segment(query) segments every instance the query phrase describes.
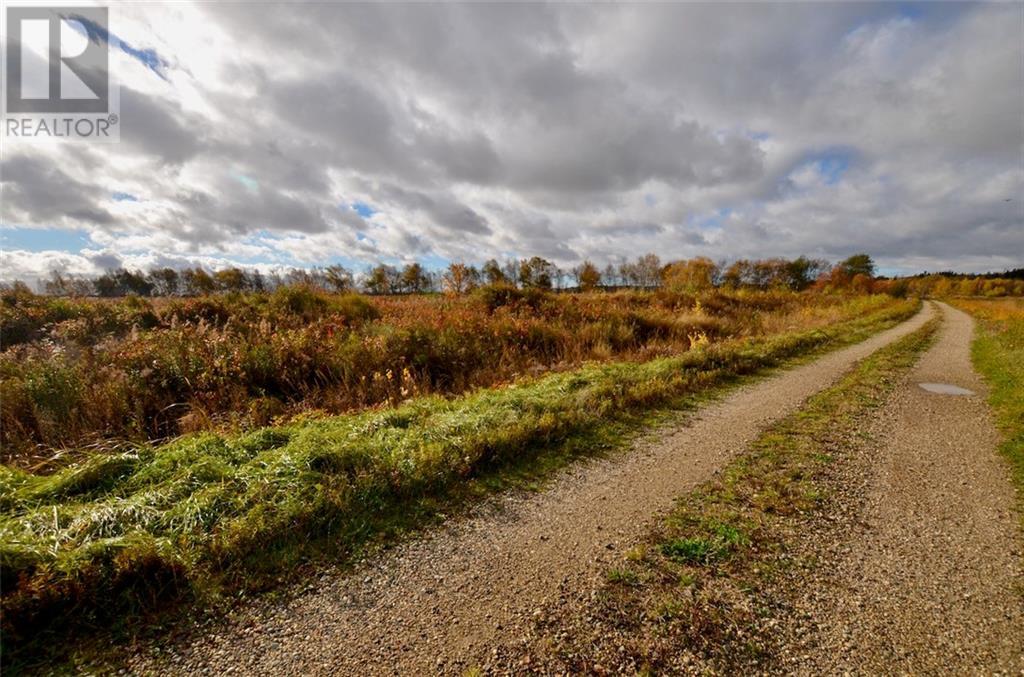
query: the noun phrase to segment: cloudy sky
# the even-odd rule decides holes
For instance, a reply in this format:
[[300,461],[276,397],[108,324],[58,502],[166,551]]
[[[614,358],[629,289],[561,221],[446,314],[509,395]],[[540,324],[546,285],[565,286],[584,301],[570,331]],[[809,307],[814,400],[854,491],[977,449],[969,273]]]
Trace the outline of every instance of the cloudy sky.
[[857,251],[869,251],[887,272],[951,269],[982,272],[1024,264],[1024,4],[668,4],[646,5],[145,3],[112,6],[113,66],[120,83],[120,143],[2,141],[2,277],[37,278],[52,269],[87,275],[117,265],[298,266],[339,263],[361,270],[367,263],[420,261],[431,268],[498,257],[540,255],[569,266],[587,257],[601,264],[652,251],[667,259],[704,255],[719,258],[811,255],[835,260]]

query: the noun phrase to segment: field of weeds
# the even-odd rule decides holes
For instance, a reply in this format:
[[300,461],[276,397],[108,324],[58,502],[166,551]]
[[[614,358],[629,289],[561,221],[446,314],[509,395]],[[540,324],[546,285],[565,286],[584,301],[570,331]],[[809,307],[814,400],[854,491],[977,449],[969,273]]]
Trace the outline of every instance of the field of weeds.
[[334,414],[391,404],[425,394],[457,394],[555,370],[564,371],[591,361],[642,361],[678,354],[703,343],[825,326],[885,302],[879,299],[773,292],[708,293],[699,296],[658,292],[555,294],[504,287],[485,288],[468,297],[414,295],[386,297],[329,294],[300,287],[284,287],[273,293],[232,294],[180,299],[73,300],[7,293],[0,302],[0,430],[4,463],[41,471],[52,470],[89,453],[206,430],[241,431],[284,422],[298,415]]
[[[39,323],[29,339],[4,351],[4,417],[24,425],[11,444],[25,444],[36,422],[45,416],[51,431],[76,430],[75,440],[112,433],[95,422],[116,420],[124,433],[172,400],[234,416],[256,396],[269,397],[269,377],[282,404],[310,410],[353,409],[344,415],[288,416],[275,425],[218,427],[208,414],[208,428],[159,443],[145,439],[177,430],[138,430],[134,442],[69,451],[42,468],[25,469],[23,454],[4,453],[16,462],[0,466],[0,554],[4,652],[18,661],[73,629],[104,627],[174,603],[205,605],[266,586],[323,555],[340,560],[381,536],[414,526],[476,481],[520,464],[555,463],[561,455],[581,454],[605,427],[821,349],[854,341],[912,315],[919,303],[883,297],[838,297],[790,294],[709,294],[698,298],[647,293],[538,295],[506,290],[465,299],[335,297],[291,290],[268,297],[206,298],[148,304],[80,302],[81,317]],[[42,384],[74,403],[57,412],[34,400]],[[98,335],[70,336],[65,327],[106,317]],[[143,388],[158,372],[182,391]],[[229,309],[227,315],[186,316],[185,309]],[[254,369],[253,353],[267,356],[263,372]],[[7,402],[8,393],[20,393],[22,410]],[[116,391],[127,408],[113,417]]]

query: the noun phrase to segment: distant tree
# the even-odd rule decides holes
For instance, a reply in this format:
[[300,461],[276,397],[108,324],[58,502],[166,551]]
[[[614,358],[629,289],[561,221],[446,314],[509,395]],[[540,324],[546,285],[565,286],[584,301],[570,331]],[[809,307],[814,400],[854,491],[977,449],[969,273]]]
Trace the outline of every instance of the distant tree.
[[405,291],[411,293],[419,293],[429,288],[430,280],[422,266],[418,263],[414,262],[405,266],[401,273],[400,282],[400,288]]
[[179,289],[179,273],[173,268],[165,267],[151,270],[148,274],[148,279],[154,286],[154,293],[159,296],[171,296],[177,294]]
[[253,269],[249,274],[250,288],[256,292],[262,292],[267,289],[267,285],[263,275],[259,269]]
[[821,274],[828,270],[828,262],[820,259],[811,259],[801,256],[789,262],[785,265],[786,285],[797,292],[809,288]]
[[719,266],[710,259],[705,257],[697,257],[692,259],[673,262],[667,265],[663,272],[663,284],[670,289],[694,292],[710,289],[714,285]]
[[565,289],[568,281],[572,276],[571,270],[564,269],[556,265],[554,265],[552,278],[556,289],[561,290]]
[[478,285],[480,280],[480,273],[475,267],[466,265],[459,262],[452,262],[442,277],[442,287],[445,292],[451,294],[462,294],[472,289]]
[[538,256],[534,256],[528,260],[525,259],[520,262],[519,269],[519,280],[522,287],[528,288],[552,289],[554,278],[557,273],[557,269],[555,265],[549,261]]
[[83,277],[65,277],[67,288],[67,295],[74,297],[81,297],[88,296],[94,293],[94,288],[90,279]]
[[837,264],[826,274],[821,276],[818,281],[818,285],[828,290],[842,290],[848,288],[852,279],[842,264]]
[[946,297],[950,295],[954,286],[954,281],[947,277],[942,277],[936,281],[931,290],[931,295],[938,297]]
[[213,276],[218,288],[223,291],[236,292],[242,291],[248,288],[248,277],[244,271],[236,267],[230,267],[215,272]]
[[745,259],[739,259],[729,265],[722,274],[722,284],[730,288],[736,289],[749,284],[752,278],[752,270],[753,266],[751,262]]
[[389,283],[387,270],[385,264],[379,264],[370,270],[367,274],[365,285],[367,291],[372,294],[384,294],[388,292]]
[[132,271],[121,268],[119,269],[109,270],[94,280],[92,285],[98,296],[109,297],[123,296],[129,294],[141,296],[150,296],[153,290],[153,285],[141,271]]
[[309,270],[310,285],[321,290],[327,291],[330,287],[327,280],[327,276],[323,267],[314,267]]
[[180,277],[182,286],[186,294],[191,295],[199,295],[212,293],[216,288],[216,283],[212,276],[200,267],[183,270]]
[[762,288],[783,289],[790,288],[789,279],[789,267],[790,261],[783,258],[772,258],[767,260],[758,261]]
[[43,282],[43,290],[45,294],[52,296],[69,296],[70,280],[64,276],[57,270],[52,270],[48,279]]
[[635,264],[635,271],[634,273],[637,286],[646,287],[654,287],[659,285],[661,280],[661,262],[657,255],[650,253],[638,258]]
[[379,264],[368,272],[365,284],[367,291],[373,294],[381,294],[396,293],[399,289],[401,274],[395,267],[384,264]]
[[285,284],[293,286],[314,287],[318,286],[314,271],[301,268],[292,268],[284,275]]
[[282,275],[279,270],[272,270],[266,277],[265,285],[268,290],[275,290],[281,287],[284,283]]
[[635,264],[627,261],[624,261],[618,265],[617,276],[623,285],[639,286],[639,272]]
[[515,259],[507,259],[503,265],[503,272],[505,279],[504,281],[512,285],[518,285],[520,282],[519,271],[520,273],[520,262]]
[[495,285],[509,282],[505,274],[500,265],[496,260],[492,258],[483,264],[482,273],[484,279],[488,285]]
[[324,271],[325,280],[328,288],[332,291],[339,293],[348,292],[353,288],[353,277],[351,272],[341,265],[335,264],[326,267]]
[[850,288],[857,293],[872,293],[873,282],[871,277],[863,273],[859,273],[850,280]]
[[389,265],[384,267],[388,281],[388,293],[395,294],[399,293],[402,289],[402,273],[397,267]]
[[[425,275],[426,285],[425,291],[429,291],[433,292],[440,291],[442,283],[443,273],[439,271],[427,271]],[[477,273],[479,275],[478,270]]]
[[774,287],[779,287],[783,285],[783,274],[782,270],[785,263],[783,259],[760,259],[752,262],[751,271],[751,286],[761,290],[765,290]]
[[589,260],[586,260],[581,264],[572,270],[578,287],[584,291],[589,291],[594,289],[601,284],[601,274],[597,267]]
[[34,294],[29,286],[22,280],[16,279],[10,282],[0,282],[0,291],[6,299],[15,299],[19,297],[32,297]]
[[615,265],[609,262],[606,266],[602,276],[602,281],[605,286],[618,286],[620,279],[618,270]]
[[849,257],[840,264],[844,272],[848,277],[852,278],[858,275],[864,275],[870,278],[874,277],[876,269],[872,259],[867,253],[861,253]]
[[153,291],[153,285],[142,271],[132,271],[125,269],[120,269],[118,273],[119,282],[125,293],[141,296],[150,296]]
[[101,297],[113,297],[120,295],[120,290],[117,279],[112,271],[107,271],[93,280],[94,289],[96,294]]
[[533,286],[532,281],[533,273],[528,259],[522,259],[519,263],[518,269],[516,277],[523,288]]

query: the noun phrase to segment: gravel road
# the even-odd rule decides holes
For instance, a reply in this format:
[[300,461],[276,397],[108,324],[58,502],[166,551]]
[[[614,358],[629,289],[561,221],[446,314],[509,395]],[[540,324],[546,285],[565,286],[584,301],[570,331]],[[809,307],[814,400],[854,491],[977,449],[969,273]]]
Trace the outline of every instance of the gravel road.
[[[803,604],[819,630],[811,640],[816,646],[798,663],[805,674],[1024,674],[1024,549],[1007,469],[995,450],[1000,440],[984,398],[985,385],[972,368],[969,353],[974,324],[969,316],[942,303],[945,319],[937,343],[928,351],[868,432],[874,441],[862,515],[834,561],[819,564],[827,578],[810,585]],[[951,384],[977,393],[969,396],[936,394],[919,387],[922,382]]]
[[[128,666],[134,672],[169,674],[461,674],[466,668],[488,664],[492,645],[524,642],[534,613],[547,601],[593,589],[605,566],[645,533],[656,517],[671,508],[674,499],[705,480],[756,437],[762,428],[796,409],[809,396],[832,383],[856,361],[924,324],[935,312],[930,305],[911,320],[860,343],[744,387],[701,409],[697,415],[647,434],[625,453],[578,464],[564,471],[541,493],[510,492],[489,502],[475,513],[396,548],[346,574],[325,573],[311,583],[304,580],[286,601],[256,600],[200,637],[168,647],[140,649]],[[1006,505],[1002,494],[986,499],[985,506]],[[951,474],[943,473],[952,491],[962,486]],[[990,426],[984,429],[986,445],[992,443]],[[973,401],[967,405],[977,412],[983,404]],[[991,561],[1006,566],[1006,556]],[[950,434],[938,438],[946,445]]]

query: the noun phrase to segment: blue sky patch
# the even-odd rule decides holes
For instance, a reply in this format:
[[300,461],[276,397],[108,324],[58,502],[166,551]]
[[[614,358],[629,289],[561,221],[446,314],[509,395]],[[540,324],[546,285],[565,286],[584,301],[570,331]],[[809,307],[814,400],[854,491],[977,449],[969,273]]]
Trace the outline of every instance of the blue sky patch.
[[839,182],[849,167],[852,159],[852,153],[846,150],[837,150],[835,151],[827,151],[818,157],[816,161],[816,166],[819,173],[827,185],[833,185]]
[[724,224],[724,220],[733,213],[732,208],[724,207],[714,212],[698,215],[691,215],[687,220],[688,225],[695,226],[703,230],[721,228]]
[[70,24],[81,34],[84,28],[84,35],[91,41],[97,43],[103,42],[120,49],[126,54],[137,60],[158,76],[165,80],[167,79],[164,72],[169,66],[168,62],[161,57],[153,48],[139,49],[132,46],[93,21],[79,15],[71,14],[67,17],[77,23]]
[[112,199],[119,202],[138,202],[139,200],[137,197],[129,193],[121,192],[114,192],[112,195]]
[[364,202],[358,201],[352,203],[350,206],[357,214],[364,218],[369,218],[380,212]]
[[422,265],[429,270],[445,270],[452,262],[448,259],[434,254],[430,254],[418,259],[421,264]]
[[7,250],[21,250],[34,252],[54,250],[76,253],[92,244],[90,237],[85,231],[74,229],[52,228],[22,228],[5,226],[0,228],[0,249]]

